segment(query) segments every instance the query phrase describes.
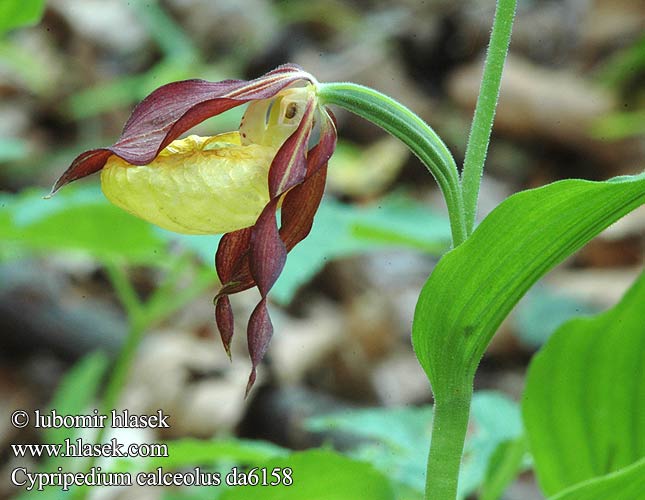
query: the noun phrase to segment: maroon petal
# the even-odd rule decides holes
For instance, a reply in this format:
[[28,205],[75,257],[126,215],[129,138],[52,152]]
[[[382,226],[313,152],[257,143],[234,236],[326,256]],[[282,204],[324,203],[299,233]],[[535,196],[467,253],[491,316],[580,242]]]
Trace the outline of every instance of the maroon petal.
[[131,164],[143,165],[150,163],[165,146],[189,129],[208,118],[252,100],[272,98],[281,90],[299,80],[312,81],[312,77],[296,65],[284,65],[252,81],[230,80],[218,82],[210,82],[202,80],[188,80],[167,84],[154,91],[137,106],[126,124],[120,138],[113,146],[87,151],[78,156],[71,165],[56,182],[52,190],[52,194],[66,184],[100,170],[111,154],[115,154]]
[[230,301],[227,295],[216,297],[216,306],[215,311],[216,321],[222,342],[229,359],[231,359],[231,352],[230,347],[234,332],[234,319]]
[[332,118],[325,114],[321,125],[319,142],[309,153],[307,159],[307,179],[301,184],[295,187],[287,193],[283,201],[281,213],[281,224],[280,235],[289,251],[309,234],[313,223],[314,216],[319,206],[324,191],[327,169],[327,163],[335,148],[337,136],[335,124]]
[[320,110],[321,117],[320,132],[320,137],[317,145],[313,148],[308,157],[308,163],[307,174],[310,175],[323,165],[326,165],[335,150],[337,142],[337,127],[335,117],[331,111],[325,107]]
[[313,95],[307,102],[307,106],[299,125],[296,130],[284,143],[277,152],[273,160],[269,170],[269,191],[271,198],[276,198],[304,180],[306,174],[307,154],[309,138],[313,124],[314,108]]
[[286,261],[287,250],[278,230],[276,218],[276,211],[279,198],[274,198],[266,206],[253,227],[253,232],[251,240],[250,266],[252,275],[262,296],[266,297],[282,270]]
[[280,235],[288,251],[305,238],[309,233],[312,227],[314,216],[317,211],[321,201],[325,186],[327,170],[326,165],[319,169],[303,183],[289,191],[285,197],[282,205],[281,214],[281,222]]
[[252,277],[248,255],[246,255],[242,260],[240,269],[234,277],[228,282],[223,284],[216,297],[238,293],[249,289],[257,285]]
[[[257,284],[262,298],[251,315],[247,330],[247,338],[252,367],[246,390],[247,395],[255,383],[258,366],[266,352],[273,332],[273,328],[267,308],[267,295],[277,280],[285,264],[287,252],[308,234],[324,191],[328,159],[334,150],[336,142],[336,130],[333,118],[324,110],[320,110],[321,122],[319,142],[311,151],[307,152],[315,111],[313,99],[307,102],[307,108],[297,129],[285,142],[276,154],[269,171],[269,187],[271,199],[250,230],[237,231],[223,237],[216,256],[216,264],[223,286],[217,297],[216,314],[223,342],[232,335],[232,315],[229,301],[222,301],[228,294],[243,290]],[[281,229],[277,227],[276,211],[282,198]]]
[[252,364],[252,368],[247,385],[246,392],[247,397],[256,380],[256,370],[265,355],[273,333],[273,327],[268,313],[266,296],[258,304],[251,315],[248,325],[247,335],[248,347]]
[[229,283],[236,275],[249,249],[252,230],[250,227],[226,234],[221,238],[215,258],[216,267],[220,281],[224,284]]

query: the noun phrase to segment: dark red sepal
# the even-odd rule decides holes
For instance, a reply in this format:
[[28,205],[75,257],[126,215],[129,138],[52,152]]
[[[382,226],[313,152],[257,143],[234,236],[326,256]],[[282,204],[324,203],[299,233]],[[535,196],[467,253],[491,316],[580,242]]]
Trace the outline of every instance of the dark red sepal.
[[228,294],[215,298],[215,309],[216,321],[222,342],[229,359],[231,359],[231,349],[230,347],[234,332],[234,318]]
[[[320,110],[320,136],[318,144],[307,152],[314,116],[313,101],[309,101],[301,122],[296,130],[279,149],[271,165],[269,173],[269,189],[271,198],[249,233],[238,231],[225,236],[220,244],[216,258],[218,273],[224,284],[217,297],[218,304],[222,297],[257,285],[262,297],[251,315],[247,330],[247,338],[252,367],[246,390],[247,395],[255,383],[258,366],[267,351],[273,330],[267,307],[267,295],[277,280],[284,266],[287,253],[310,232],[315,214],[319,206],[324,191],[328,160],[336,146],[336,128],[333,116],[325,110]],[[277,227],[276,210],[281,199],[281,228]]]
[[248,348],[252,364],[252,368],[247,385],[246,392],[247,397],[255,382],[257,367],[264,357],[268,348],[273,332],[273,326],[267,308],[267,300],[265,296],[257,305],[250,317],[248,325],[247,334]]

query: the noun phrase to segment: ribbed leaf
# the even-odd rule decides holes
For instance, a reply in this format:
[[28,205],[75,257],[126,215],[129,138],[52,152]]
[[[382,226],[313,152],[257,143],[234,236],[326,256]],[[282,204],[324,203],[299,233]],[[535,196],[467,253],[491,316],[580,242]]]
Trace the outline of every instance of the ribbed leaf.
[[627,176],[604,182],[593,182],[581,180],[566,180],[540,188],[519,193],[506,200],[487,217],[467,241],[443,257],[424,286],[417,305],[413,327],[413,343],[417,355],[432,384],[435,397],[448,397],[455,387],[469,384],[482,355],[499,325],[519,300],[534,283],[556,265],[575,252],[605,228],[645,202],[645,174],[637,176]]
[[[645,298],[645,273],[640,278],[616,307],[595,317],[574,319],[558,329],[531,363],[523,403],[523,414],[538,479],[545,493],[553,494],[578,483],[614,472],[645,457],[645,324],[643,317]],[[599,494],[596,498],[610,498]]]
[[601,499],[614,500],[638,500],[644,498],[645,484],[645,458],[630,466],[608,475],[588,481],[577,486],[569,489],[549,499],[550,500],[597,500]]

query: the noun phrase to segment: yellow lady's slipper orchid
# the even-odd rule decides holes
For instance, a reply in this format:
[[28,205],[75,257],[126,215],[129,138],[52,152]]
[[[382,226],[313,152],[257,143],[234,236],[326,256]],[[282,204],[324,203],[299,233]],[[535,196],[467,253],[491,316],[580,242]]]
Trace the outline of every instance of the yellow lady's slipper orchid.
[[[111,202],[133,214],[169,230],[191,234],[209,234],[224,233],[216,254],[216,268],[223,286],[216,297],[216,319],[224,346],[229,355],[233,329],[233,317],[228,295],[257,286],[262,298],[250,317],[247,336],[253,366],[247,392],[255,382],[256,368],[266,351],[273,330],[266,305],[267,295],[283,268],[287,252],[308,234],[324,188],[327,162],[336,145],[336,129],[331,112],[317,102],[315,79],[296,65],[283,65],[257,79],[249,81],[229,80],[218,82],[187,80],[162,86],[147,97],[135,108],[118,141],[113,146],[86,151],[77,157],[54,185],[52,192],[73,181],[101,170],[102,191]],[[210,137],[189,136],[184,139],[177,139],[181,134],[208,118],[248,102],[249,106],[237,131]],[[310,139],[315,125],[317,129],[317,143],[310,149]],[[275,212],[281,205],[281,219],[279,227]]]

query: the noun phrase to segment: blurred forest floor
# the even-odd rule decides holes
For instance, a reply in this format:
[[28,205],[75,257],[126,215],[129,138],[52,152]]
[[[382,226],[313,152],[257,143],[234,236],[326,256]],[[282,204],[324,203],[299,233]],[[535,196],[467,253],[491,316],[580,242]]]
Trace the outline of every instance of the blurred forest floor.
[[[123,268],[141,300],[149,299],[175,269],[164,258],[180,260],[177,290],[191,291],[175,310],[163,315],[146,334],[121,404],[141,413],[162,408],[173,417],[173,426],[164,437],[230,435],[264,439],[296,449],[320,444],[323,438],[306,429],[305,418],[348,407],[393,407],[431,402],[431,391],[410,347],[410,328],[416,296],[447,242],[445,207],[429,173],[395,141],[361,119],[338,111],[340,147],[331,162],[326,203],[308,246],[290,256],[273,305],[276,332],[254,392],[243,400],[248,368],[244,328],[257,296],[251,291],[232,298],[239,322],[231,366],[216,335],[211,298],[218,287],[212,262],[217,240],[182,238],[151,231],[153,243],[132,239],[141,249],[164,247],[162,259],[131,257],[124,228],[94,220],[101,232],[89,243],[59,242],[97,207],[65,213],[64,191],[48,205],[41,197],[80,151],[113,143],[135,103],[161,84],[185,78],[252,78],[284,62],[298,63],[322,81],[352,81],[373,87],[402,102],[426,119],[450,147],[459,165],[463,156],[494,8],[494,1],[324,0],[311,2],[254,0],[165,0],[161,1],[49,0],[40,25],[12,31],[0,38],[0,219],[0,286],[0,450],[15,442],[35,442],[41,437],[14,429],[5,417],[15,408],[45,408],[70,365],[97,348],[115,355],[125,334],[127,319],[115,293],[100,245],[114,246],[109,262]],[[645,4],[640,0],[520,1],[482,188],[480,218],[513,192],[569,177],[597,180],[643,171],[645,159]],[[496,335],[476,381],[476,389],[496,389],[517,401],[529,358],[561,322],[574,315],[602,310],[615,303],[642,269],[644,254],[645,212],[642,207],[609,229],[551,274],[530,293]],[[240,115],[232,112],[196,127],[205,136],[235,128]],[[523,477],[506,492],[509,499],[541,499],[530,476]],[[98,204],[94,178],[70,188],[70,200],[88,195]],[[2,456],[0,494],[9,496],[8,471],[15,467],[15,457]],[[19,225],[44,220],[59,209],[60,219],[20,233]]]

